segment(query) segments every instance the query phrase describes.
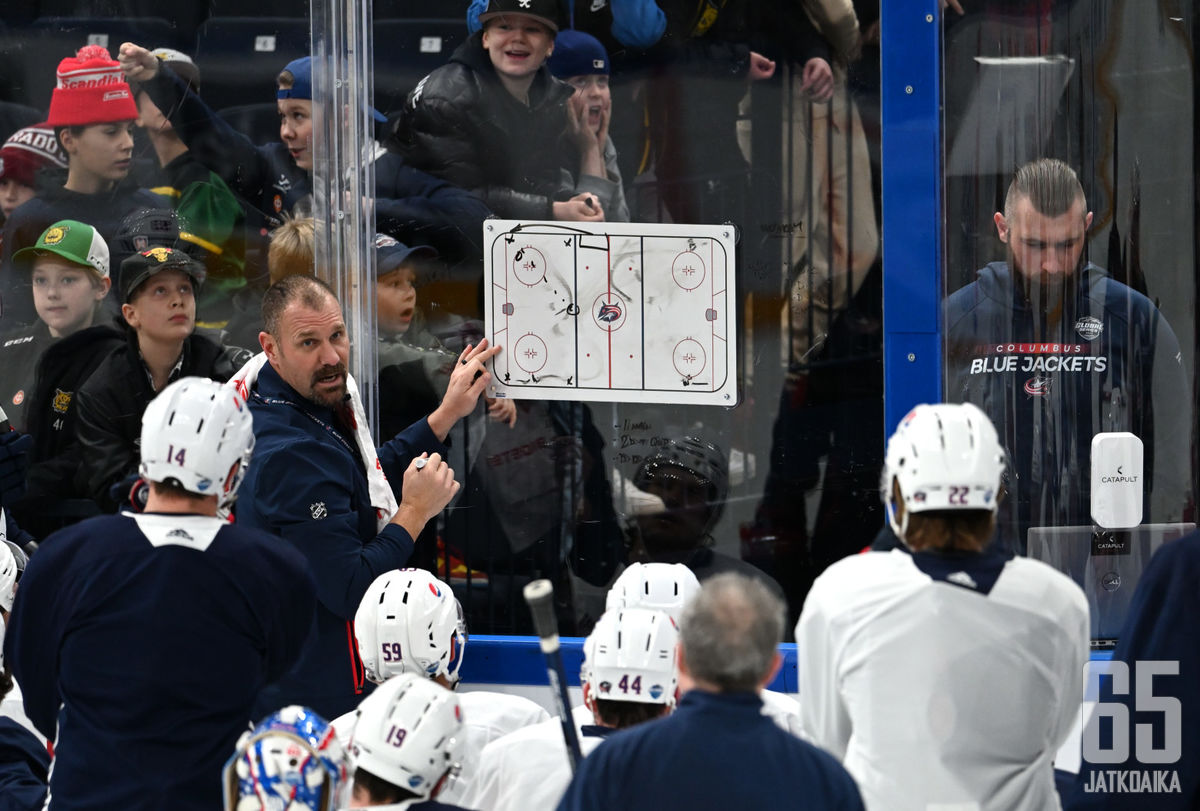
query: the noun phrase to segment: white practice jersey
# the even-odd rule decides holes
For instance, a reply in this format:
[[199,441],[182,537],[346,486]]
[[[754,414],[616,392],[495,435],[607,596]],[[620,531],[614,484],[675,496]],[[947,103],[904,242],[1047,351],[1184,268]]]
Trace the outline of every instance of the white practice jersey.
[[765,689],[759,692],[763,703],[762,714],[772,719],[779,728],[798,736],[802,737],[800,718],[800,709],[797,699],[793,696],[783,693]]
[[0,715],[12,719],[37,738],[41,744],[45,745],[47,741],[45,736],[36,728],[25,713],[22,694],[19,685],[14,678],[12,689],[0,702]]
[[525,727],[547,721],[550,717],[544,708],[529,699],[512,694],[484,691],[465,691],[458,694],[462,708],[466,737],[461,764],[461,774],[450,782],[438,797],[439,802],[457,805],[466,805],[462,800],[468,794],[483,749],[491,742]]
[[[572,775],[561,723],[556,718],[519,730],[490,743],[483,749],[467,794],[461,802],[463,806],[481,811],[554,811],[571,780]],[[581,753],[585,756],[604,740],[601,736],[580,734]]]
[[833,565],[817,579],[807,599],[796,630],[801,714],[804,736],[841,759],[858,783],[868,811],[931,811],[938,808],[959,811],[1059,809],[1051,759],[1068,734],[1080,708],[1089,649],[1088,610],[1084,594],[1071,580],[1042,563],[1023,558],[982,557],[948,558],[895,550],[852,556]]

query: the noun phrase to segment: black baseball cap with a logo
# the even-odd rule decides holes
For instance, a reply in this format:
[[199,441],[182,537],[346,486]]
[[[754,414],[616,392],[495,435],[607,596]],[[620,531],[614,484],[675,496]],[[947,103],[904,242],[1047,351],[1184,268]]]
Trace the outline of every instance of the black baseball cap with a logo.
[[157,273],[167,270],[177,270],[189,275],[197,292],[205,280],[206,272],[203,265],[181,250],[162,246],[156,246],[129,256],[122,262],[120,270],[120,289],[123,301],[128,303],[138,287]]
[[556,34],[563,26],[563,22],[559,0],[489,0],[486,10],[479,15],[479,23],[484,24],[493,17],[508,15],[522,15],[534,18],[546,25]]

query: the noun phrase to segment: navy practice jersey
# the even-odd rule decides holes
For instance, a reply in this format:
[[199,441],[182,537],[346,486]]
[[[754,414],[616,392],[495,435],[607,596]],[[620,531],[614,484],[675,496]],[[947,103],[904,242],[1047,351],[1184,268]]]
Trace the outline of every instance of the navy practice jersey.
[[293,666],[312,628],[316,588],[304,559],[292,547],[262,532],[230,525],[215,517],[169,514],[97,516],[49,536],[32,558],[22,578],[8,630],[4,653],[23,689],[25,708],[31,720],[56,746],[50,781],[50,809],[219,809],[221,769],[248,723],[255,694]]

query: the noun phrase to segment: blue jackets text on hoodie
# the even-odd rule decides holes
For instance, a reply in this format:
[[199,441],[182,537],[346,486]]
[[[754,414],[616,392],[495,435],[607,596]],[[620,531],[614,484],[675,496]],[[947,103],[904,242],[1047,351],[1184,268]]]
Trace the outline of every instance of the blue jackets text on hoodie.
[[1191,430],[1191,399],[1177,339],[1164,317],[1147,298],[1108,277],[1102,269],[1089,264],[1080,271],[1056,321],[1048,318],[1028,303],[1005,262],[994,262],[981,270],[976,281],[952,294],[944,304],[946,352],[945,391],[947,401],[975,403],[994,421],[1009,456],[1008,493],[999,513],[1001,538],[1013,549],[1023,551],[1030,526],[1090,525],[1090,452],[1092,436],[1099,432],[1130,431],[1142,439],[1145,449],[1145,522],[1180,521],[1189,502],[1191,488],[1188,453]]
[[558,806],[558,811],[597,811],[620,808],[624,811],[711,810],[740,808],[838,811],[861,811],[863,804],[853,779],[831,755],[776,726],[775,722],[762,714],[762,701],[755,693],[710,693],[693,690],[686,692],[673,715],[625,729],[609,737],[584,759]]
[[[338,426],[333,412],[304,399],[268,364],[263,367],[248,401],[254,418],[255,450],[236,507],[237,525],[263,529],[292,543],[307,559],[318,584],[317,636],[293,671],[259,697],[256,718],[292,702],[309,706],[328,719],[352,710],[369,690],[357,652],[352,623],[363,593],[379,573],[404,566],[413,551],[413,540],[403,528],[392,523],[378,530],[376,510],[371,504],[367,476],[351,434]],[[424,419],[378,447],[378,461],[397,495],[404,472],[412,458],[423,452],[447,453]]]

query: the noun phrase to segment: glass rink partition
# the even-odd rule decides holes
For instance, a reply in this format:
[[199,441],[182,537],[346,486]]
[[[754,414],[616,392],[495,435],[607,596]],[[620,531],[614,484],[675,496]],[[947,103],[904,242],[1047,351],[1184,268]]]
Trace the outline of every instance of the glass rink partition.
[[[737,332],[733,406],[516,400],[513,426],[489,418],[484,405],[454,428],[447,444],[462,492],[420,537],[410,565],[429,568],[455,589],[472,634],[526,634],[533,631],[520,589],[538,577],[554,582],[561,632],[583,636],[603,610],[607,587],[627,563],[649,560],[683,562],[702,576],[733,569],[761,578],[787,600],[793,626],[811,581],[829,563],[867,547],[883,524],[877,486],[884,442],[882,264],[880,229],[880,58],[878,10],[866,4],[857,15],[816,21],[763,3],[724,3],[714,21],[664,15],[662,32],[621,44],[609,12],[576,3],[574,27],[593,33],[607,50],[609,102],[602,103],[615,156],[602,170],[600,203],[610,221],[725,226],[737,275],[727,326]],[[435,145],[423,163],[407,151],[406,98],[471,38],[464,10],[391,2],[370,4],[273,2],[245,9],[201,3],[174,5],[170,16],[137,0],[112,5],[49,0],[5,8],[0,36],[0,100],[5,136],[46,118],[60,62],[87,44],[105,46],[114,59],[123,41],[184,54],[160,53],[161,62],[182,81],[155,96],[167,109],[146,108],[133,131],[132,168],[122,184],[156,192],[177,215],[209,274],[197,300],[197,330],[218,343],[258,351],[257,301],[286,261],[267,262],[275,233],[311,216],[315,272],[338,290],[352,338],[351,370],[362,389],[376,436],[385,439],[436,407],[458,354],[485,334],[482,255],[484,215],[474,211],[451,223],[427,220],[434,178],[463,182]],[[417,261],[411,325],[402,337],[377,318],[375,232],[410,246],[433,244],[440,256]],[[558,156],[567,123],[563,111],[530,129],[507,132],[483,160],[493,187],[507,160],[517,185],[543,167],[521,149],[526,142]],[[285,66],[311,53],[312,154],[293,151],[295,123],[278,113],[277,76]],[[115,506],[64,488],[16,509],[38,535]],[[488,187],[476,188],[492,216],[547,220],[572,193],[546,195],[542,217],[510,213]],[[430,177],[429,189],[396,188],[397,163],[417,166]],[[562,173],[582,174],[575,137]],[[64,187],[62,169],[41,170],[38,182]],[[14,314],[6,300],[0,331],[22,329]],[[811,91],[802,75],[810,61],[823,78]],[[21,372],[35,376],[39,357],[23,357]],[[108,324],[120,302],[113,301],[95,317]],[[171,173],[180,154],[195,174]],[[149,82],[131,90],[144,102]],[[114,236],[114,281],[121,256]]]
[[[423,78],[452,61],[480,57],[464,9],[382,0],[369,4],[272,0],[245,9],[201,2],[172,4],[171,15],[147,3],[34,0],[0,12],[0,137],[46,120],[60,63],[87,44],[106,47],[114,59],[123,41],[155,49],[178,81],[164,110],[134,86],[140,112],[123,187],[156,193],[146,207],[176,210],[183,246],[207,266],[207,279],[197,296],[197,331],[216,344],[257,351],[261,293],[288,263],[267,258],[281,229],[309,248],[308,266],[339,292],[352,340],[351,363],[377,440],[386,439],[436,407],[460,352],[486,335],[483,264],[485,217],[514,218],[493,187],[526,182],[553,152],[576,185],[518,189],[543,196],[542,221],[579,193],[591,113],[604,121],[612,150],[603,167],[604,215],[640,224],[731,226],[734,237],[737,406],[514,399],[515,423],[492,420],[484,404],[453,428],[448,445],[461,492],[420,537],[409,565],[431,569],[455,591],[473,636],[531,634],[521,589],[539,577],[553,581],[561,633],[583,637],[603,610],[607,586],[632,561],[684,562],[702,578],[729,569],[760,577],[787,600],[789,636],[813,579],[833,562],[867,548],[885,524],[878,491],[885,437],[914,403],[978,401],[998,422],[1012,462],[1002,520],[1003,542],[1067,570],[1118,616],[1145,555],[1193,521],[1195,332],[1193,8],[1096,2],[971,3],[962,16],[929,3],[855,3],[853,20],[836,4],[722,3],[715,17],[665,10],[662,30],[633,38],[600,4],[574,3],[574,25],[606,47],[609,101],[585,105],[573,136],[564,113],[501,133],[470,189],[489,206],[438,219],[427,205],[441,181],[464,182],[439,145],[464,133],[450,127],[420,153],[408,104]],[[994,219],[1016,166],[1042,156],[1061,159],[1078,173],[1090,215],[1062,291],[1038,290],[1039,322],[949,320],[949,307],[986,264],[1009,259]],[[1141,439],[1144,513],[1134,526],[1096,528],[1090,511],[1091,437],[1123,431]],[[117,505],[72,482],[72,472],[10,508],[39,537]],[[410,246],[433,245],[439,256],[414,255],[403,329],[385,321],[387,266],[377,263],[376,232]],[[295,141],[295,122],[280,119],[276,77],[294,60],[311,54],[312,141]],[[9,257],[23,238],[5,229],[3,343],[36,330],[37,308]],[[48,338],[37,350],[2,356],[4,409],[31,401]],[[108,224],[116,288],[121,258],[140,248],[122,213]],[[474,682],[505,682],[504,642],[472,664]],[[71,171],[49,162],[31,180],[44,199],[58,199]],[[398,181],[403,166],[420,168],[430,179],[419,191]],[[120,318],[116,293],[94,312],[93,326]],[[72,389],[54,401],[69,414]]]
[[1009,458],[996,542],[1052,565],[1071,576],[1088,594],[1094,646],[1115,643],[1143,568],[1156,548],[1194,529],[1196,470],[1196,325],[1195,130],[1196,71],[1192,50],[1197,31],[1193,4],[1154,7],[1114,3],[970,3],[963,15],[947,13],[941,33],[943,123],[940,164],[944,217],[941,287],[942,391],[945,401],[976,403],[994,420]]

